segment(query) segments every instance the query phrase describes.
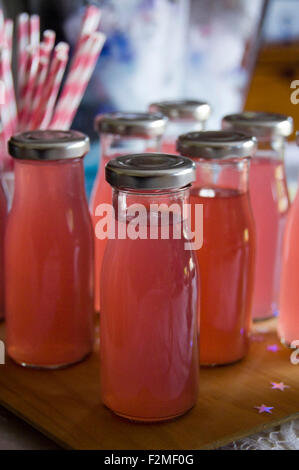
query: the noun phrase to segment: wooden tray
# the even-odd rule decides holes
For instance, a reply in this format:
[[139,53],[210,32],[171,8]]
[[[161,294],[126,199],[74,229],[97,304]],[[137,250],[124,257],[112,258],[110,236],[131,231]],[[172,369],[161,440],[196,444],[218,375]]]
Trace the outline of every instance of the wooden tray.
[[[0,403],[65,448],[82,449],[201,449],[216,448],[232,441],[269,428],[299,415],[299,367],[290,363],[290,350],[283,348],[276,352],[267,351],[267,346],[274,344],[279,345],[275,332],[275,322],[258,323],[258,329],[265,328],[271,330],[267,333],[258,333],[251,345],[250,353],[247,359],[235,365],[211,369],[202,369],[200,393],[196,407],[186,415],[174,421],[161,424],[137,424],[125,421],[115,416],[101,404],[100,395],[98,360],[96,352],[85,362],[65,370],[48,372],[23,369],[7,359],[6,365],[0,367]],[[274,407],[273,414],[258,414],[254,407],[263,404]],[[278,382],[283,381],[291,387],[284,391],[272,390],[270,385],[272,381]],[[4,338],[4,325],[0,326],[0,338]]]

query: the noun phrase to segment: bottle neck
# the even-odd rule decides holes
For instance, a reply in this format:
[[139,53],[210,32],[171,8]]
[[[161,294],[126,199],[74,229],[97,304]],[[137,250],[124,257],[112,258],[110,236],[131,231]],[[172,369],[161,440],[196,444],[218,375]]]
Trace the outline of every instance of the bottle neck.
[[169,120],[167,124],[165,133],[164,134],[163,139],[167,141],[176,141],[179,136],[191,132],[197,132],[205,130],[206,122],[197,120]]
[[114,134],[100,133],[100,141],[101,153],[102,159],[109,159],[114,158],[118,156],[129,154],[137,153],[158,152],[160,151],[161,141],[161,137],[150,137],[130,136],[112,135]]
[[269,138],[258,138],[258,146],[257,151],[254,157],[257,158],[265,158],[280,161],[284,161],[284,156],[286,141],[285,137],[280,136]]
[[85,193],[84,182],[83,159],[78,159],[54,161],[45,161],[15,160],[15,194],[14,201],[22,201],[30,199],[35,201],[35,203],[49,199],[74,198],[78,199],[82,198],[86,199]]
[[243,193],[247,193],[249,186],[249,179],[250,157],[246,158],[238,158],[230,160],[216,160],[198,159],[194,160],[196,163],[196,181],[193,186],[208,189],[220,188],[234,190]]
[[134,217],[134,210],[139,211],[148,219],[150,217],[158,217],[161,212],[170,212],[182,215],[179,219],[183,218],[185,207],[189,202],[190,194],[190,186],[184,188],[164,191],[157,190],[153,191],[145,191],[142,193],[138,191],[121,190],[113,188],[113,207],[116,220],[123,221],[127,221]]

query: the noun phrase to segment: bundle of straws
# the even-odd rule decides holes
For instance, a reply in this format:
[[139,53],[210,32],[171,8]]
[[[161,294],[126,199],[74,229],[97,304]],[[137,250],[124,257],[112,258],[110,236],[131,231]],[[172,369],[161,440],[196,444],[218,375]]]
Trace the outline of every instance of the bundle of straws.
[[28,130],[41,129],[56,129],[65,130],[70,128],[100,54],[106,38],[104,34],[97,31],[100,21],[101,13],[99,7],[89,5],[86,9],[83,19],[80,32],[63,86],[62,83],[68,63],[70,47],[67,43],[61,42],[55,45],[56,33],[51,30],[44,31],[41,39],[40,30],[40,19],[38,15],[30,15],[23,13],[18,17],[17,28],[17,75],[14,83],[12,65],[14,24],[11,19],[6,19],[0,9],[0,79],[4,83],[5,104],[0,106],[1,127],[0,142],[5,146],[7,141],[14,133]]

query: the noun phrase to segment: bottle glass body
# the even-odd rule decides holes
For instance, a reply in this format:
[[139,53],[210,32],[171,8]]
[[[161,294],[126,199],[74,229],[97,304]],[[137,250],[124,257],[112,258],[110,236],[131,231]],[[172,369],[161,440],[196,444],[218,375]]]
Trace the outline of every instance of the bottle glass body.
[[[194,406],[198,392],[198,274],[196,255],[190,248],[189,240],[186,234],[184,217],[172,218],[165,222],[162,214],[149,209],[151,204],[163,204],[167,207],[174,203],[180,208],[189,200],[189,189],[168,192],[156,191],[141,194],[135,191],[113,191],[113,204],[115,212],[115,239],[108,239],[103,262],[101,290],[100,340],[102,397],[104,404],[116,413],[130,419],[142,421],[157,421],[169,419],[181,415]],[[147,238],[131,238],[129,233],[130,219],[127,215],[128,208],[135,204],[141,204],[145,208],[139,227],[147,233]],[[174,229],[179,230],[182,235],[178,240],[173,235]],[[169,228],[169,238],[162,235],[162,228]],[[119,233],[128,233],[125,239],[119,239]],[[157,231],[156,237],[150,236],[150,230]]]
[[254,320],[266,319],[278,314],[279,308],[279,298],[283,236],[285,228],[287,214],[290,206],[283,156],[284,148],[284,139],[280,137],[273,140],[260,139],[258,145],[258,151],[251,161],[250,178],[250,196],[256,228],[256,255],[255,280],[252,311]]
[[191,191],[191,203],[193,212],[196,204],[203,204],[203,245],[197,252],[197,256],[201,274],[201,302],[200,306],[201,318],[200,364],[209,366],[233,363],[243,358],[247,354],[253,287],[255,239],[254,223],[249,199],[248,180],[249,159],[239,159],[233,160],[209,160],[201,159],[195,160],[197,165],[197,181],[193,185]]
[[297,192],[295,199],[291,207],[287,217],[283,246],[282,271],[280,288],[280,308],[278,322],[278,332],[282,342],[288,346],[291,346],[293,341],[298,342],[292,346],[297,348],[298,348],[299,332],[299,307],[298,282],[299,252],[298,244],[299,224],[299,193]]
[[103,257],[107,241],[107,239],[99,239],[96,235],[96,228],[99,217],[99,213],[97,216],[97,208],[102,204],[111,204],[112,196],[112,191],[111,186],[105,181],[105,165],[112,159],[119,156],[128,154],[150,152],[158,152],[160,149],[161,137],[144,138],[131,136],[122,136],[102,133],[100,137],[101,154],[101,158],[98,172],[92,193],[90,204],[90,208],[95,235],[95,308],[96,312],[100,312],[100,287],[101,273]]
[[83,163],[81,158],[72,160],[46,161],[15,160],[15,191],[13,204],[8,221],[5,242],[6,304],[7,326],[7,348],[9,356],[18,363],[29,367],[55,368],[78,362],[91,352],[93,344],[93,234],[84,187]]
[[4,243],[5,231],[7,220],[7,199],[0,181],[0,320],[4,320],[5,304],[5,296],[4,294],[5,286],[4,259]]

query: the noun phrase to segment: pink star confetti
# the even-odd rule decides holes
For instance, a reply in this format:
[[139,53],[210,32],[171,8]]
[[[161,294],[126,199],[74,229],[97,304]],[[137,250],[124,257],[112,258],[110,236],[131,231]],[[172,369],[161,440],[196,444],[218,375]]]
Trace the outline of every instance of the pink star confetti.
[[272,409],[273,411],[274,407],[269,407],[263,404],[260,406],[255,406],[254,408],[258,410],[259,414],[264,413],[268,413],[272,414]]
[[267,350],[273,352],[278,352],[280,349],[278,345],[276,344],[271,345],[267,346]]
[[277,390],[284,391],[285,388],[291,388],[287,385],[286,385],[282,382],[278,383],[274,382],[271,382],[272,388],[272,389]]

